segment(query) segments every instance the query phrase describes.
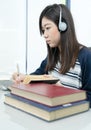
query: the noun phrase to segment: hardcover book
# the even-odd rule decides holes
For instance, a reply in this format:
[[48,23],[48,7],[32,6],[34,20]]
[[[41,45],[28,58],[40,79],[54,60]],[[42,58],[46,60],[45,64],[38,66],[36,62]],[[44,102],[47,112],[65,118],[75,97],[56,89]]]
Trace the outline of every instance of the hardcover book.
[[35,83],[41,83],[39,82],[46,83],[53,84],[58,82],[59,80],[59,79],[54,77],[50,75],[26,75],[24,81],[23,82],[24,84]]
[[45,105],[29,100],[12,94],[7,94],[5,95],[5,99],[4,103],[17,109],[25,112],[35,116],[41,119],[48,121],[52,121],[62,118],[70,116],[76,114],[87,111],[88,109],[89,111],[89,102],[84,100],[82,101],[80,101],[76,102],[63,105],[53,107],[49,107]]
[[73,102],[82,100],[86,99],[86,93],[85,91],[71,88],[63,87],[65,86],[60,86],[53,84],[40,83],[34,84],[29,84],[25,85],[21,83],[19,84],[13,84],[11,88],[11,93],[25,98],[28,99],[44,104],[50,106],[55,106],[59,105]]

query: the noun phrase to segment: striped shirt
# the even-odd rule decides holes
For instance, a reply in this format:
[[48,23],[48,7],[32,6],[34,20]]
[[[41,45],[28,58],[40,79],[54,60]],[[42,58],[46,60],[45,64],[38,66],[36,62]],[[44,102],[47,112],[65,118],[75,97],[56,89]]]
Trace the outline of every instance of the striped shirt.
[[53,70],[47,73],[49,73],[49,74],[54,76],[55,77],[59,78],[60,79],[60,83],[65,86],[77,88],[81,88],[82,84],[81,77],[81,67],[79,61],[78,63],[78,59],[75,64],[74,68],[70,68],[70,70],[65,74],[60,74],[59,72],[60,64],[58,63],[54,69],[55,70]]

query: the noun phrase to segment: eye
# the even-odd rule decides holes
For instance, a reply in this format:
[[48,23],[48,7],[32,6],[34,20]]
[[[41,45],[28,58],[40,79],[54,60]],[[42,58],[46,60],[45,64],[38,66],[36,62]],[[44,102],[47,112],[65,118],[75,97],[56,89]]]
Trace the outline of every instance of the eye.
[[52,27],[46,27],[46,30],[48,30]]

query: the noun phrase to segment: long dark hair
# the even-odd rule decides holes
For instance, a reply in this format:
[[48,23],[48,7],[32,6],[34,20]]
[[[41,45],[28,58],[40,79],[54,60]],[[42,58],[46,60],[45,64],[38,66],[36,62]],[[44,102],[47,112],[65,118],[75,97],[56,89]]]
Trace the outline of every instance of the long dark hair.
[[48,58],[47,65],[46,67],[47,71],[53,70],[53,69],[59,61],[61,64],[61,66],[59,71],[63,74],[67,72],[71,67],[74,67],[79,51],[80,46],[82,46],[82,45],[78,43],[76,36],[74,24],[72,16],[70,11],[65,5],[61,4],[52,4],[54,5],[50,5],[45,8],[42,12],[39,19],[39,27],[41,36],[43,34],[42,29],[42,21],[43,17],[45,17],[50,20],[54,22],[57,26],[58,28],[59,20],[60,12],[60,8],[62,8],[62,21],[66,22],[67,26],[67,27],[66,31],[62,32],[59,33],[61,33],[60,50],[56,47],[57,48],[51,48],[47,43],[48,54]]

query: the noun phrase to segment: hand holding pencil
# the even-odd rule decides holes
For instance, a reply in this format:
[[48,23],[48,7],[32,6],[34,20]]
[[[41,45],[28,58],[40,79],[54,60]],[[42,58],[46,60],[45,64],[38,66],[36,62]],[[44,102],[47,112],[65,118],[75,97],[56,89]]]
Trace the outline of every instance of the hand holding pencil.
[[20,73],[19,67],[18,63],[16,66],[17,72],[15,72],[12,76],[12,80],[13,78],[14,82],[20,83],[21,81],[22,83],[25,77],[25,75]]

